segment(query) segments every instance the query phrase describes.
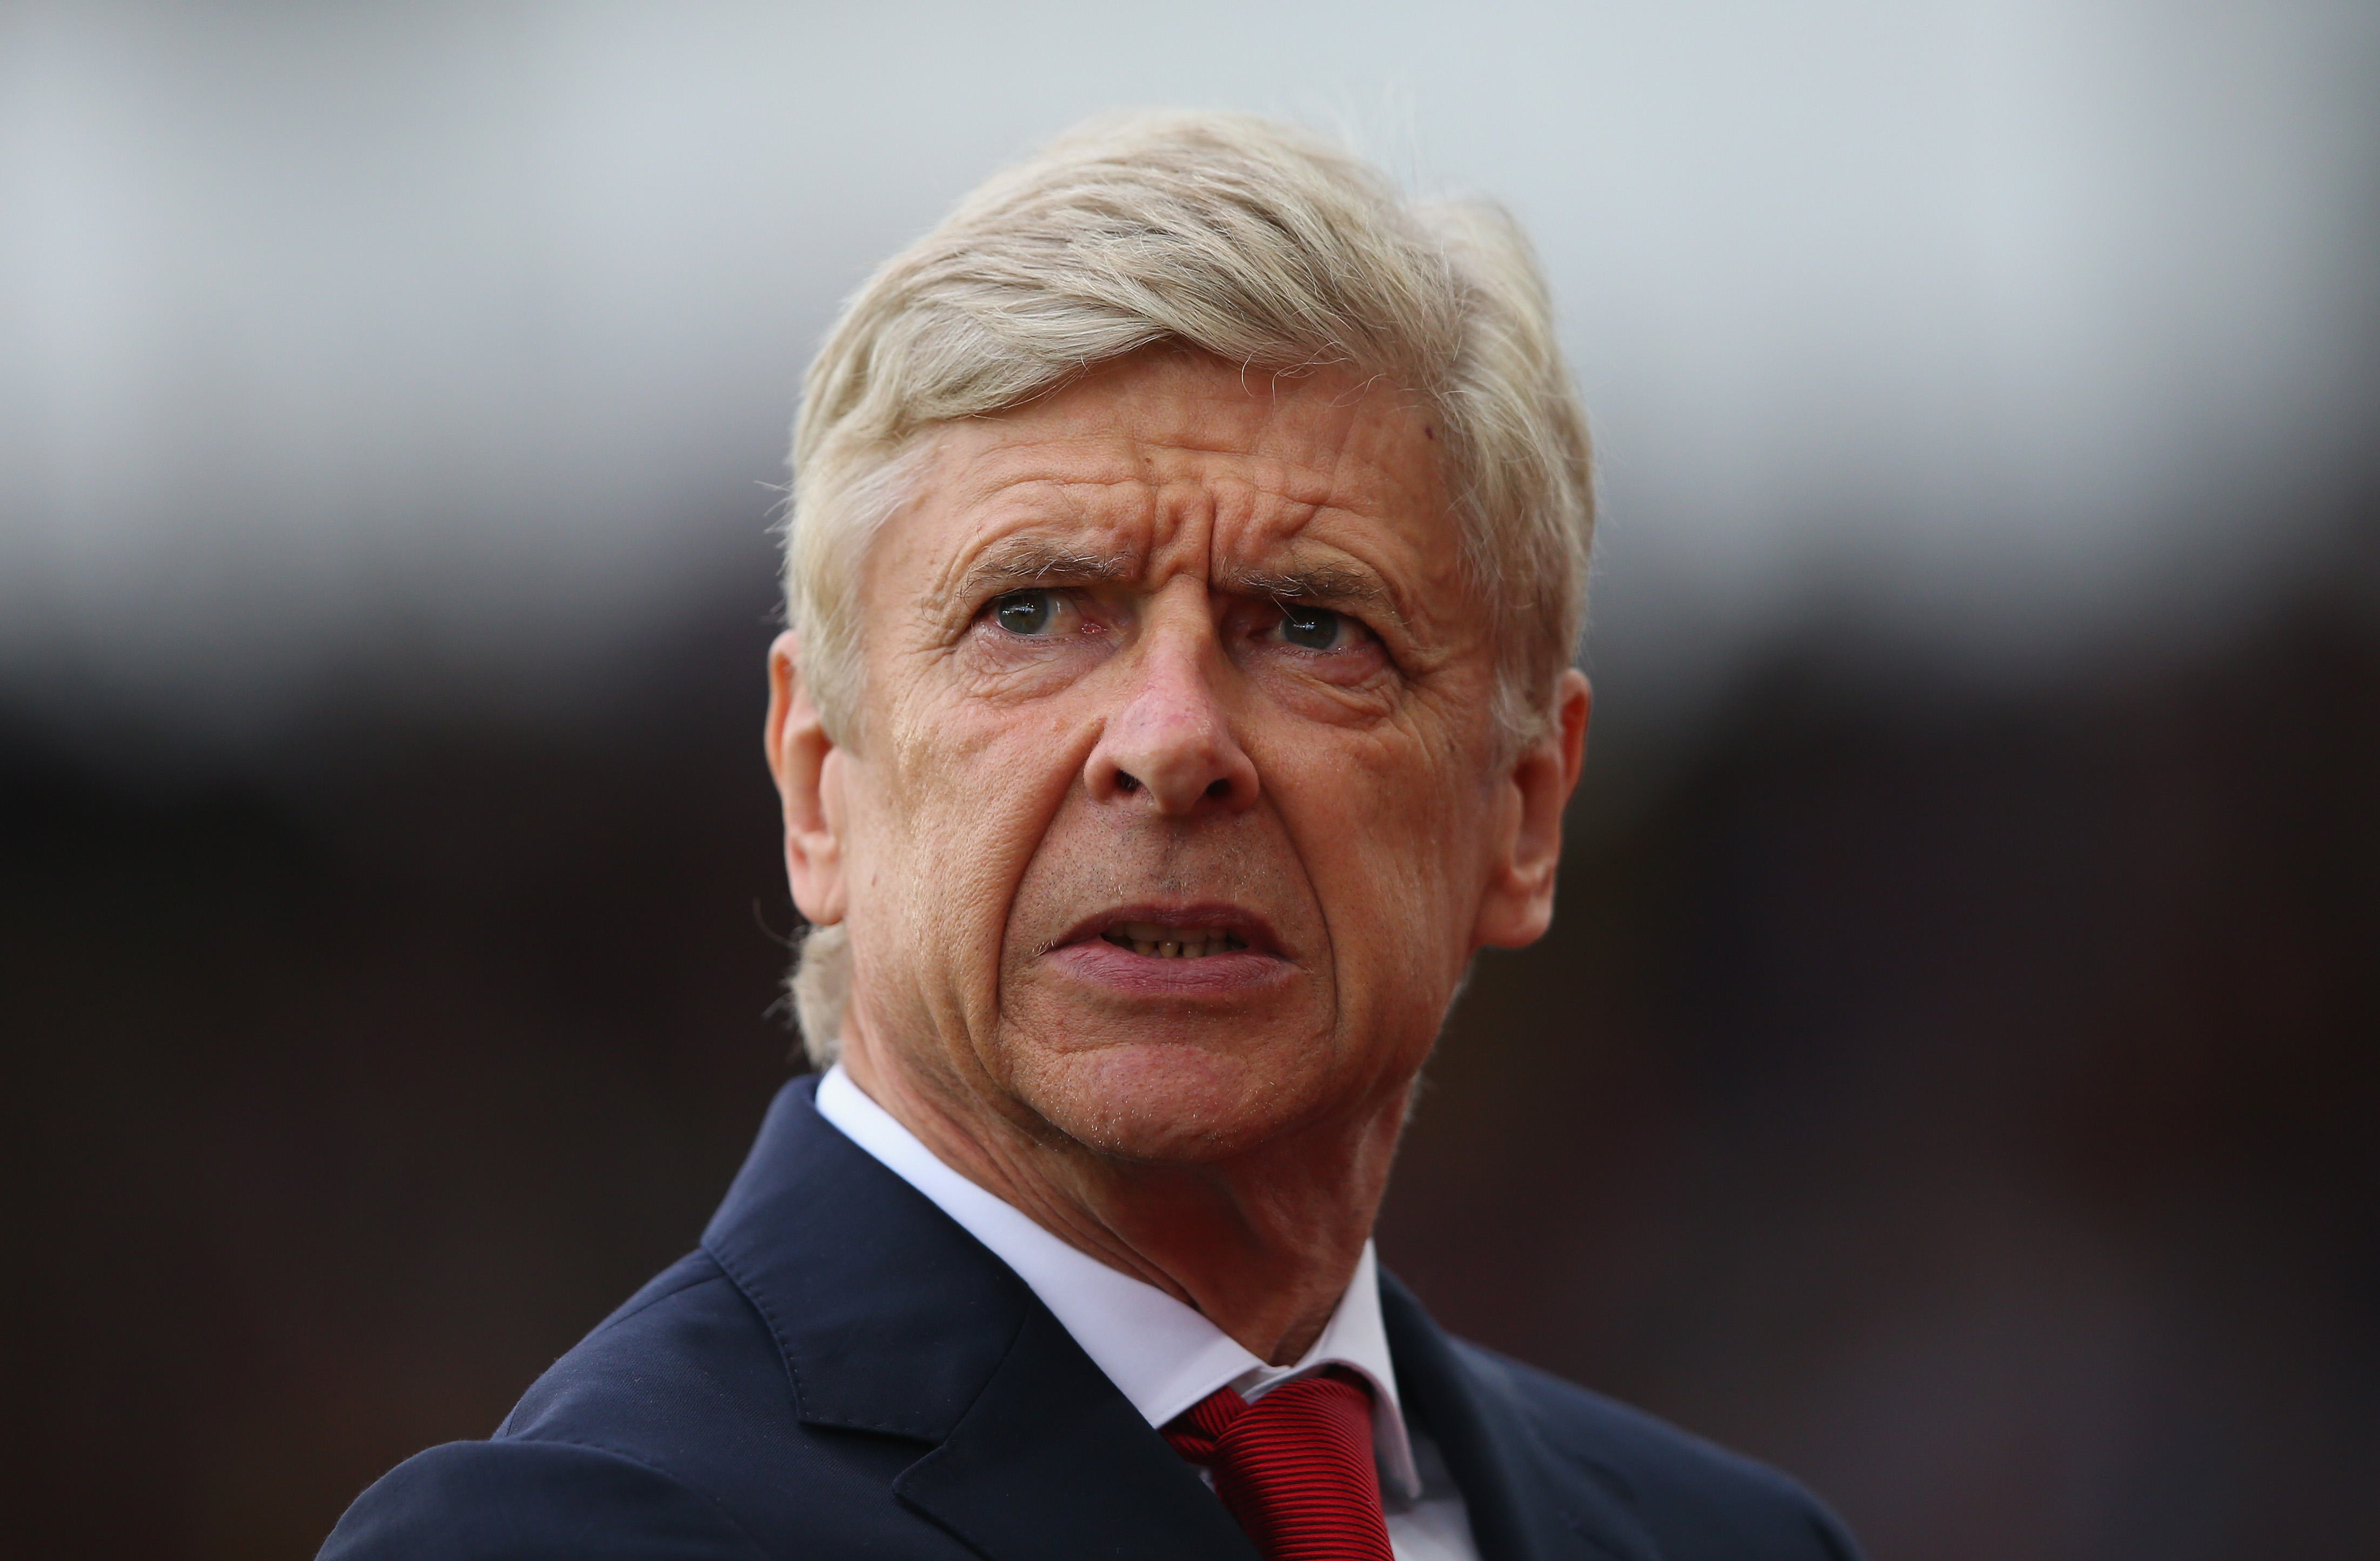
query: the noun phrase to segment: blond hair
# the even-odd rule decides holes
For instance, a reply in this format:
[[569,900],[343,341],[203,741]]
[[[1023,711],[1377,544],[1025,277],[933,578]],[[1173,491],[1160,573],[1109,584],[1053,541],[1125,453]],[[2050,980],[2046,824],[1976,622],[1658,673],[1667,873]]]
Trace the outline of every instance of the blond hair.
[[[1572,661],[1583,626],[1594,502],[1585,419],[1555,338],[1547,290],[1529,243],[1502,208],[1482,201],[1408,202],[1378,169],[1293,128],[1243,113],[1139,112],[1092,119],[983,184],[939,226],[882,265],[848,303],[808,371],[795,433],[784,557],[788,623],[799,637],[803,680],[835,740],[846,741],[862,690],[855,618],[861,562],[875,533],[915,487],[927,429],[1017,406],[1103,363],[1160,342],[1180,343],[1256,370],[1286,371],[1333,363],[1388,377],[1438,412],[1465,572],[1495,619],[1501,731],[1524,741],[1543,727],[1554,677]],[[791,985],[809,1056],[821,1067],[834,1056],[849,978],[848,934],[838,927],[811,931]]]

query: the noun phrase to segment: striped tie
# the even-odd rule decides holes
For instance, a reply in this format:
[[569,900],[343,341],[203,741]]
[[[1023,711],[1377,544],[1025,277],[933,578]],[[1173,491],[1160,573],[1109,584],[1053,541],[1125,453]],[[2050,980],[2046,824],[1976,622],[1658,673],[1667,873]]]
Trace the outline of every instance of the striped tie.
[[1250,1405],[1230,1387],[1218,1390],[1164,1428],[1163,1434],[1182,1457],[1211,1470],[1217,1494],[1268,1561],[1393,1561],[1380,1504],[1372,1442],[1372,1405],[1366,1384],[1334,1368],[1330,1372],[1284,1384]]

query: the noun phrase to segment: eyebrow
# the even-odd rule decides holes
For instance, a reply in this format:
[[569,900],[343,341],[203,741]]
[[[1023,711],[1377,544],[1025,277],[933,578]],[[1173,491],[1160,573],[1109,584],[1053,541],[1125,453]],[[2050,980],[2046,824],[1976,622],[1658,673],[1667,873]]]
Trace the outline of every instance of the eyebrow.
[[971,602],[1003,588],[1036,583],[1077,583],[1127,579],[1137,571],[1135,560],[1129,555],[1090,553],[1042,539],[1021,539],[991,548],[970,566],[954,592],[959,599]]
[[1334,565],[1323,564],[1280,572],[1253,572],[1231,574],[1218,582],[1226,588],[1247,594],[1267,596],[1279,600],[1308,600],[1371,606],[1402,620],[1390,597],[1380,582],[1368,572]]
[[[1046,539],[1018,538],[992,547],[968,567],[952,596],[969,603],[1023,586],[1126,581],[1137,577],[1143,564],[1135,554],[1098,554]],[[1215,586],[1226,591],[1282,601],[1297,600],[1375,609],[1402,627],[1406,619],[1385,585],[1368,571],[1327,562],[1283,570],[1230,572],[1216,578]]]

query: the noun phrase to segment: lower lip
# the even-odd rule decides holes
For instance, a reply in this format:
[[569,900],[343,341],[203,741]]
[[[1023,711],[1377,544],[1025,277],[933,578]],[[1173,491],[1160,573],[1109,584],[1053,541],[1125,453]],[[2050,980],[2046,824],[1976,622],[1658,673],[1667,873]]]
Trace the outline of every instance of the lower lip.
[[1121,993],[1173,998],[1242,995],[1281,980],[1289,970],[1286,962],[1272,955],[1246,948],[1187,958],[1141,955],[1099,937],[1059,946],[1047,957],[1062,970],[1077,979]]

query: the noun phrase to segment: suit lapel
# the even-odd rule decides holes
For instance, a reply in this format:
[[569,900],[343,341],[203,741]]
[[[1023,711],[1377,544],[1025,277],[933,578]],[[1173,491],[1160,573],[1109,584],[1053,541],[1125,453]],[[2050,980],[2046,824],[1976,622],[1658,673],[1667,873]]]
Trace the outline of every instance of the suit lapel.
[[996,1561],[1062,1555],[1136,1557],[1153,1561],[1255,1561],[1256,1553],[1226,1511],[1011,1270],[939,1209],[816,1114],[813,1079],[801,1079],[780,1091],[747,1161],[704,1235],[703,1244],[768,1323],[786,1363],[792,1412],[808,1427],[909,1437],[928,1447],[893,1482],[894,1495]]
[[1384,1272],[1381,1276],[1383,1315],[1404,1408],[1434,1438],[1462,1494],[1482,1561],[1659,1561],[1659,1552],[1624,1501],[1545,1445],[1514,1395],[1475,1370],[1402,1285]]
[[1158,1561],[1256,1561],[1257,1552],[1220,1503],[1087,1358],[1046,1309],[1038,1308],[1021,1327],[1013,1348],[951,1436],[895,1481],[895,1493],[991,1557],[1112,1556]]
[[816,1114],[814,1077],[789,1082],[773,1101],[753,1150],[703,1236],[703,1244],[767,1321],[787,1366],[796,1415],[806,1424],[940,1441],[946,1437],[1002,1360],[1033,1300],[1028,1288],[938,1209]]

